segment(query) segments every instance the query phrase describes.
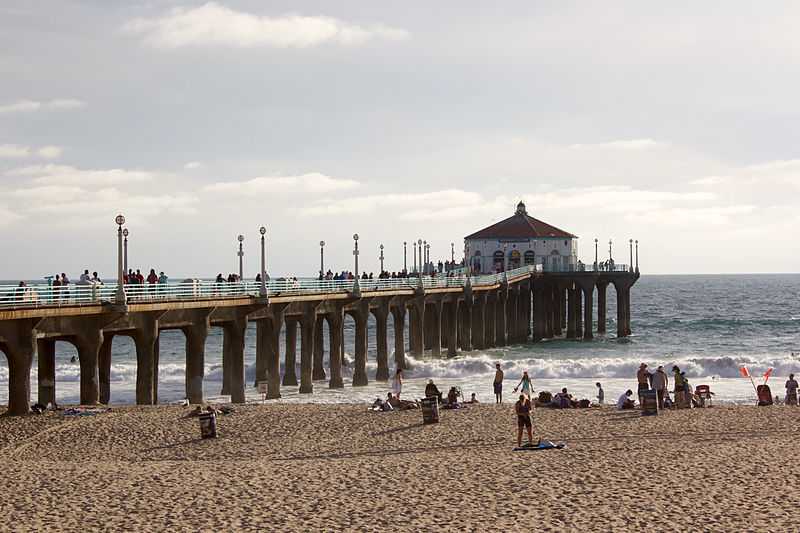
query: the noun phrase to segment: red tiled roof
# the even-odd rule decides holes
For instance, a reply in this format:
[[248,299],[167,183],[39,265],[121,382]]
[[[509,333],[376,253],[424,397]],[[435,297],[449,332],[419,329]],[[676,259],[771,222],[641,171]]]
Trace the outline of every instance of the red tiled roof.
[[577,236],[543,222],[527,215],[523,212],[514,215],[508,218],[468,236],[464,239],[511,239],[534,238],[550,237],[561,238],[577,238]]

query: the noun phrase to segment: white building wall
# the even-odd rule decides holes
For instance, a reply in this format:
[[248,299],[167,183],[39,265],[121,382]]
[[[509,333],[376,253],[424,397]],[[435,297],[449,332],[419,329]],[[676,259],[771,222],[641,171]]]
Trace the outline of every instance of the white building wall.
[[[464,241],[468,251],[469,265],[476,265],[479,260],[481,273],[492,273],[496,272],[494,254],[499,251],[504,252],[505,264],[509,270],[515,267],[512,263],[513,252],[518,250],[520,259],[520,266],[525,265],[525,252],[534,251],[535,264],[544,266],[544,270],[566,270],[575,269],[577,264],[577,238],[538,238],[517,240],[507,239],[471,239]],[[477,252],[481,252],[478,257]]]

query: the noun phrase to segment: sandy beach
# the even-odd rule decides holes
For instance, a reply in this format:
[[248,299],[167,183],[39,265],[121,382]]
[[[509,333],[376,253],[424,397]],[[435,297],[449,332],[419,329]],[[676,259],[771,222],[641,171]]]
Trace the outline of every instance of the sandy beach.
[[218,419],[219,439],[200,441],[197,419],[182,418],[189,408],[162,406],[149,408],[125,407],[92,417],[68,418],[58,414],[0,419],[0,457],[4,466],[0,484],[0,530],[153,530],[376,531],[397,530],[608,531],[697,529],[720,531],[785,531],[797,529],[797,496],[792,493],[796,444],[800,408],[730,406],[667,412],[655,418],[606,408],[560,411],[539,408],[535,413],[535,434],[568,444],[565,450],[514,452],[515,430],[511,404],[500,406],[480,405],[457,411],[444,411],[439,425],[422,425],[420,411],[374,413],[355,405],[248,405]]

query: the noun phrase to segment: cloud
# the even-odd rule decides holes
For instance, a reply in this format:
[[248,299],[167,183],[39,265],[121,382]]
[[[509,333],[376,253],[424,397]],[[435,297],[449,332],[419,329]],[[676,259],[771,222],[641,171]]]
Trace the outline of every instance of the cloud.
[[141,36],[145,43],[153,47],[173,49],[182,47],[219,46],[235,48],[254,48],[259,47],[282,48],[306,48],[330,43],[348,46],[361,45],[372,39],[399,40],[408,38],[408,31],[380,25],[366,27],[348,23],[332,17],[288,15],[277,17],[260,16],[231,9],[212,2],[195,8],[174,8],[163,16],[155,18],[138,18],[130,21],[123,26],[123,31],[130,34]]
[[569,148],[576,149],[602,149],[625,150],[645,150],[659,148],[667,146],[666,143],[656,141],[649,138],[640,138],[642,139],[616,140],[607,142],[586,144],[572,144]]
[[37,154],[41,157],[48,159],[54,159],[60,157],[63,152],[63,148],[56,146],[49,145],[42,147],[37,150]]
[[730,178],[719,176],[710,176],[702,178],[693,180],[689,182],[690,185],[705,186],[711,186],[720,184],[726,182]]
[[202,163],[197,161],[190,161],[192,162],[188,162],[184,165],[184,169],[188,170],[192,170],[201,168],[202,167]]
[[145,171],[118,169],[79,169],[71,166],[49,164],[24,167],[12,170],[6,173],[12,176],[33,176],[33,183],[40,185],[67,186],[122,186],[126,184],[148,182],[161,178],[168,177],[168,175]]
[[30,156],[31,152],[30,147],[11,144],[0,145],[0,159],[5,159],[26,158]]
[[249,196],[255,194],[267,193],[271,194],[288,193],[327,193],[355,188],[360,184],[355,180],[333,178],[320,173],[309,173],[296,176],[268,177],[258,177],[246,181],[230,182],[219,182],[208,185],[202,189],[206,192],[232,194]]
[[61,147],[49,145],[37,149],[27,146],[11,144],[0,145],[0,159],[21,159],[36,156],[46,159],[54,159],[60,157],[63,152]]
[[359,196],[335,200],[323,200],[309,206],[296,209],[300,214],[316,216],[335,216],[371,213],[386,210],[402,211],[399,218],[410,220],[424,220],[462,218],[486,209],[486,203],[480,194],[456,189],[450,189],[425,193],[398,193]]
[[0,105],[0,114],[9,113],[21,113],[42,111],[55,110],[67,110],[85,107],[86,103],[80,100],[74,99],[57,99],[46,101],[35,101],[27,100],[20,100],[14,103],[4,105]]

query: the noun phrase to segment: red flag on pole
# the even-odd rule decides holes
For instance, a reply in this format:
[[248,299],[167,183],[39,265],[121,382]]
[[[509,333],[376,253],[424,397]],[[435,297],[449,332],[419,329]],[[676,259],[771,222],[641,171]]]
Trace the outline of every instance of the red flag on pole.
[[764,383],[766,384],[771,375],[773,371],[773,368],[769,368],[764,375]]
[[750,377],[750,374],[748,370],[745,366],[741,366],[743,367],[740,367],[740,372],[743,378],[748,378]]

